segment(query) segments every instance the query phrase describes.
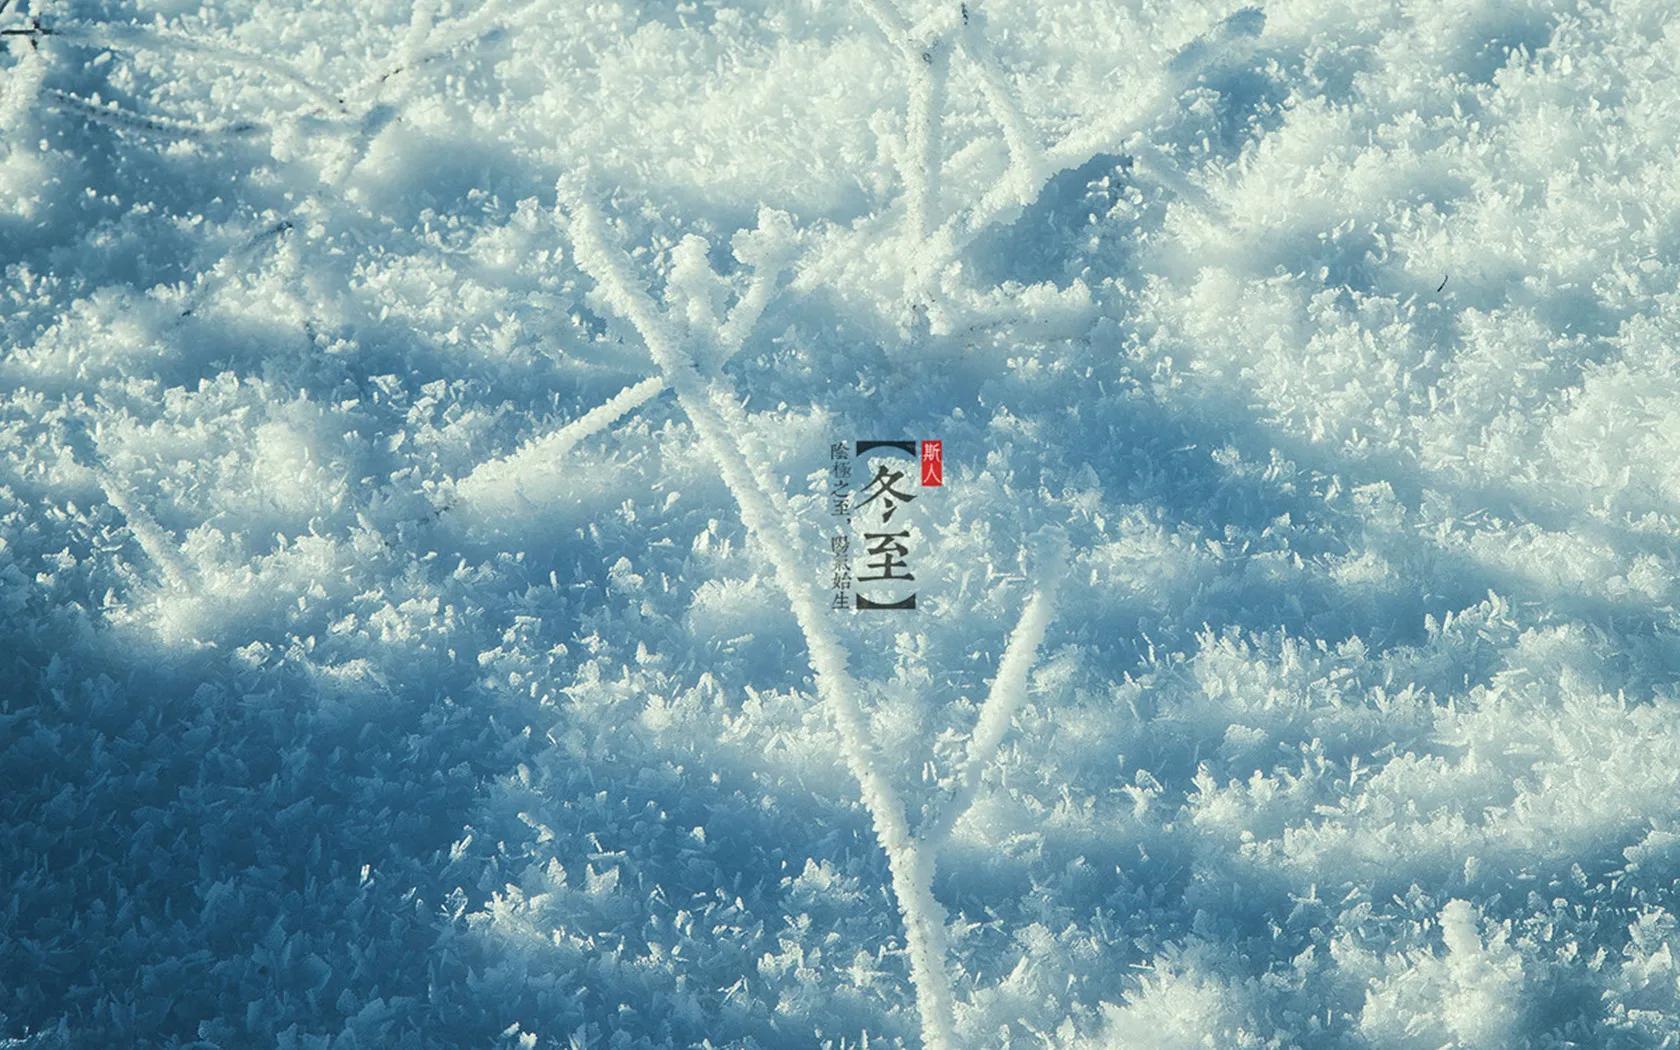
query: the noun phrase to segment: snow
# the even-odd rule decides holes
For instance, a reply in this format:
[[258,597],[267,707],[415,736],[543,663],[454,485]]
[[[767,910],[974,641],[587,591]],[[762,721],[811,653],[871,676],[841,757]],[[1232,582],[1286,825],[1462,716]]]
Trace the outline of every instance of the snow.
[[[1675,659],[1680,417],[1676,23],[1658,0],[1096,4],[1084,0],[323,3],[11,0],[0,23],[0,1046],[583,1047],[1657,1048],[1680,1045],[1680,663]],[[943,441],[944,486],[914,490],[915,613],[854,614],[829,608],[831,444],[889,437]]]

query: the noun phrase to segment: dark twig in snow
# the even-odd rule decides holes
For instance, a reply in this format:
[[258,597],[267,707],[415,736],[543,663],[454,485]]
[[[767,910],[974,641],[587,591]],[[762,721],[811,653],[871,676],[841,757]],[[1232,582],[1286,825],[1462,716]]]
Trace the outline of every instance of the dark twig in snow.
[[434,24],[436,3],[421,3],[416,5],[408,32],[385,64],[384,71],[364,81],[345,94],[347,98],[378,97],[388,84],[414,71],[441,60],[463,45],[480,39],[504,27],[507,19],[532,7],[535,0],[489,0],[474,11],[438,28]]
[[61,90],[48,88],[41,93],[53,104],[96,122],[120,129],[181,139],[202,140],[248,137],[266,132],[268,126],[252,121],[239,121],[215,124],[200,124],[176,118],[144,115],[107,103],[88,100]]
[[491,0],[473,12],[441,27],[434,25],[436,3],[424,2],[415,6],[408,31],[388,59],[386,71],[359,84],[344,96],[358,101],[354,118],[356,131],[346,156],[324,169],[325,181],[335,190],[344,184],[366,157],[379,133],[392,123],[401,120],[401,111],[413,89],[412,77],[400,76],[441,60],[458,47],[501,27],[501,17],[529,8],[534,0]]
[[[295,225],[289,220],[281,220],[246,238],[223,256],[206,276],[177,316],[177,320],[188,318],[198,311],[231,272],[246,268],[250,263],[276,245]],[[223,263],[233,263],[223,271]]]
[[323,90],[308,75],[273,54],[258,54],[234,46],[164,29],[128,24],[73,22],[60,22],[41,29],[42,33],[71,44],[121,52],[150,51],[163,54],[192,54],[218,64],[269,76],[301,92],[323,109],[343,113],[344,100]]

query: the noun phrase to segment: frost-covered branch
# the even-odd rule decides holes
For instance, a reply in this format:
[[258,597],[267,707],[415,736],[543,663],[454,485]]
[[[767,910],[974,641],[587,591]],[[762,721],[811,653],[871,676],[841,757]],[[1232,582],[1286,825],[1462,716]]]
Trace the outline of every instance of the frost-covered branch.
[[[757,229],[739,232],[732,243],[735,256],[743,264],[754,268],[748,286],[717,328],[706,334],[712,338],[715,364],[720,365],[738,353],[757,324],[774,291],[778,277],[792,255],[794,243],[791,221],[786,213],[766,208],[760,210]],[[548,465],[568,455],[579,444],[660,395],[668,386],[662,373],[630,384],[602,403],[554,431],[530,441],[508,455],[482,463],[456,485],[456,492],[469,498],[473,492],[518,477],[534,464]]]
[[942,163],[942,129],[951,50],[949,33],[932,26],[909,27],[888,0],[862,0],[862,5],[903,58],[909,77],[905,138],[898,166],[905,186],[906,202],[905,242],[912,260],[906,282],[906,294],[913,306],[924,304],[932,274],[924,248],[940,223],[937,217]]
[[991,688],[978,717],[952,796],[924,828],[920,837],[929,849],[937,849],[974,803],[985,771],[993,760],[1015,714],[1025,701],[1028,675],[1053,615],[1066,556],[1064,538],[1051,536],[1040,571],[1043,583],[1028,601],[1005,650]]
[[918,244],[934,231],[940,194],[941,152],[944,108],[951,51],[946,41],[936,38],[921,45],[907,47],[912,73],[909,99],[906,158],[903,169],[908,191],[909,232]]
[[578,265],[594,278],[605,301],[640,332],[652,356],[738,505],[749,532],[764,549],[807,642],[816,687],[834,721],[847,766],[857,782],[887,861],[904,922],[925,1045],[934,1048],[955,1047],[954,1007],[946,960],[944,914],[931,890],[933,862],[912,837],[904,807],[874,759],[858,689],[847,668],[846,654],[824,619],[819,602],[798,570],[785,522],[778,522],[774,504],[733,442],[693,359],[663,314],[630,275],[626,256],[607,242],[603,219],[590,203],[576,196],[569,204],[571,234]]
[[124,516],[130,531],[143,550],[164,575],[165,581],[172,589],[189,590],[194,586],[195,575],[182,556],[176,544],[143,506],[133,498],[124,485],[106,470],[95,468],[90,471],[102,489],[108,502]]
[[738,232],[731,245],[738,261],[754,269],[747,289],[730,310],[716,337],[720,363],[734,356],[741,348],[756,326],[774,291],[777,279],[792,257],[795,246],[791,218],[784,212],[761,207],[756,230]]
[[[408,29],[383,72],[342,95],[320,88],[313,78],[276,56],[250,52],[236,46],[156,26],[75,21],[43,23],[38,17],[26,25],[0,29],[0,35],[34,42],[45,39],[124,53],[190,54],[220,65],[270,76],[304,94],[312,104],[294,118],[340,133],[347,127],[353,133],[344,156],[324,166],[324,180],[331,189],[338,189],[366,156],[379,132],[397,118],[409,85],[393,91],[391,85],[401,75],[435,62],[462,45],[498,27],[502,16],[531,6],[531,0],[494,0],[440,28],[433,24],[436,4],[422,3],[416,7]],[[274,126],[250,119],[203,125],[177,118],[145,115],[90,101],[60,90],[43,92],[51,103],[97,122],[133,131],[191,139],[208,139],[273,133]],[[360,101],[354,108],[345,100],[353,96]]]
[[521,477],[532,464],[550,464],[563,459],[580,443],[656,397],[667,388],[664,376],[653,376],[627,386],[610,398],[557,429],[527,442],[508,455],[482,463],[455,484],[455,495],[469,500],[488,486],[496,486]]
[[31,110],[41,91],[47,70],[45,58],[23,36],[6,41],[15,61],[0,84],[0,138],[20,138],[22,129],[28,126]]
[[1009,89],[1004,70],[992,50],[984,32],[983,14],[978,0],[962,4],[957,36],[959,45],[974,67],[983,97],[1002,131],[1011,158],[1006,180],[1017,185],[1023,194],[1038,183],[1038,174],[1044,166],[1041,145]]
[[1245,8],[1224,19],[1213,29],[1179,51],[1147,92],[1110,117],[1076,129],[1045,151],[1042,164],[1033,172],[1031,186],[1015,185],[1004,179],[993,185],[973,206],[951,217],[936,235],[936,250],[949,258],[987,230],[1015,218],[1026,204],[1037,198],[1051,179],[1062,172],[1080,167],[1105,151],[1138,148],[1140,136],[1153,118],[1209,67],[1252,44],[1264,26],[1264,15],[1257,9]]
[[[929,309],[932,286],[956,255],[986,231],[1017,217],[1058,173],[1082,166],[1103,151],[1142,146],[1141,136],[1151,120],[1204,71],[1250,45],[1265,25],[1259,9],[1245,8],[1225,18],[1216,27],[1178,51],[1148,89],[1113,116],[1082,127],[1049,147],[1043,146],[1011,92],[1004,71],[986,39],[979,1],[939,7],[917,26],[909,26],[888,0],[859,0],[863,8],[904,56],[910,72],[906,141],[898,167],[905,186],[909,270],[905,290],[912,309]],[[940,130],[951,47],[961,50],[973,67],[986,105],[1001,129],[1009,154],[1007,169],[973,203],[939,219]]]

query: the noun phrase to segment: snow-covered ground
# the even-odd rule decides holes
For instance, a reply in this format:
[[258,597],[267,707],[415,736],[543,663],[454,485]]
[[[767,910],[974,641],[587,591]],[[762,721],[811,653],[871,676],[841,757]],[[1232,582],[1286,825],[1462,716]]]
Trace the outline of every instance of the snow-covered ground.
[[[927,1046],[1439,1048],[1680,1047],[1680,714],[1676,539],[1680,536],[1680,23],[1669,0],[1137,0],[856,0],[355,2],[12,0],[0,20],[0,1045],[19,1047]],[[945,485],[913,490],[916,612],[831,610],[833,443],[940,438]]]

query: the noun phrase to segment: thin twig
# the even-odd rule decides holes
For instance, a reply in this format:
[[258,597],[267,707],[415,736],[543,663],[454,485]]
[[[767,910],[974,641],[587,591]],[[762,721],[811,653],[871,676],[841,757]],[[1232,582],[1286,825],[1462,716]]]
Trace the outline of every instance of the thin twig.
[[219,285],[226,279],[226,275],[218,276],[217,272],[225,262],[232,260],[237,268],[241,268],[267,252],[295,227],[291,220],[281,220],[266,227],[250,236],[223,255],[204,275],[199,287],[194,291],[176,317],[178,323],[195,314],[214,293]]
[[200,124],[176,118],[141,114],[107,103],[94,102],[61,90],[48,88],[41,93],[54,105],[72,111],[88,119],[120,129],[181,139],[205,141],[226,138],[241,138],[260,134],[268,130],[267,126],[253,121],[239,121],[217,124]]
[[42,34],[75,45],[124,52],[150,51],[163,54],[190,53],[226,66],[269,75],[301,92],[326,110],[343,112],[344,100],[319,87],[314,79],[276,55],[251,52],[235,46],[165,29],[128,24],[77,22],[56,22],[40,28]]
[[475,41],[503,27],[505,23],[500,20],[504,14],[511,16],[531,7],[535,0],[489,0],[474,11],[440,27],[433,27],[427,18],[423,34],[415,32],[422,23],[421,19],[411,20],[410,33],[398,47],[382,72],[361,82],[348,92],[346,97],[377,96],[392,81],[444,58],[461,45]]

